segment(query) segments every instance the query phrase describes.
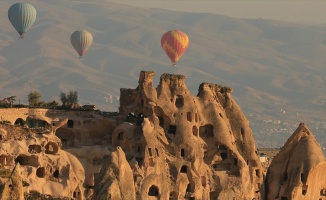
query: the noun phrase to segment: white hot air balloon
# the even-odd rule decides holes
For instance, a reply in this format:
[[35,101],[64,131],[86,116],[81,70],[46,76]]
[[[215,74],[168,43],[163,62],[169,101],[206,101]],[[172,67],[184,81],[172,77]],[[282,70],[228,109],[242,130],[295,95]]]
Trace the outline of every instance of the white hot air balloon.
[[89,32],[85,30],[80,30],[73,32],[70,38],[71,43],[73,47],[77,52],[80,56],[81,57],[84,55],[92,44],[93,40],[92,34]]

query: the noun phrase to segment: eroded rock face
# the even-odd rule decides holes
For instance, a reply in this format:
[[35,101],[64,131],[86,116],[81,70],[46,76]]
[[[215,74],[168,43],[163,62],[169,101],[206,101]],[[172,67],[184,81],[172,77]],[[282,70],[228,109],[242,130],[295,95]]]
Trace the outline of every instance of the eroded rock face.
[[264,175],[249,122],[231,95],[232,89],[211,83],[201,83],[196,97],[191,94],[185,84],[185,76],[181,75],[163,74],[157,87],[152,86],[155,73],[142,71],[139,78],[139,86],[135,89],[121,89],[119,113],[105,113],[97,111],[73,111],[38,109],[0,109],[0,117],[4,120],[0,124],[0,179],[2,194],[8,195],[10,173],[16,164],[20,165],[16,181],[19,195],[26,193],[33,197],[88,200],[113,199],[129,200],[164,199],[176,200],[183,199],[223,200],[298,199],[326,199],[326,182],[317,180],[326,180],[324,171],[326,166],[324,155],[307,127],[302,123],[271,163],[264,186]]
[[[249,124],[242,112],[231,96],[232,89],[209,83],[201,83],[197,96],[192,96],[185,84],[185,76],[179,75],[163,74],[157,88],[152,87],[154,72],[141,72],[138,87],[134,89],[121,89],[119,115],[104,117],[95,112],[71,112],[41,109],[35,109],[27,110],[26,124],[30,127],[41,125],[45,130],[40,137],[30,136],[16,143],[27,147],[22,149],[6,146],[11,138],[17,142],[15,138],[7,137],[12,130],[7,128],[3,132],[6,152],[11,152],[11,163],[18,162],[23,164],[23,178],[30,184],[28,188],[39,193],[57,196],[60,190],[62,196],[80,199],[183,199],[260,199],[262,182],[262,170],[255,149],[255,144]],[[10,117],[7,121],[14,121],[15,117]],[[23,118],[18,124],[24,124]],[[62,169],[53,172],[54,168]],[[63,175],[58,179],[58,174]],[[43,187],[37,187],[41,183]]]
[[266,183],[267,188],[266,193],[266,199],[270,200],[274,199],[285,200],[297,200],[326,199],[326,176],[325,171],[326,167],[326,163],[324,155],[319,145],[310,131],[304,123],[301,123],[297,129],[287,141],[277,156],[273,160],[267,172]]
[[124,153],[120,147],[117,147],[115,151],[112,152],[109,156],[105,157],[105,161],[104,165],[101,170],[96,176],[95,194],[93,199],[97,200],[106,199],[127,199],[132,200],[136,199],[134,183],[133,177],[133,173]]
[[[257,155],[255,151],[255,144],[249,124],[238,105],[234,101],[230,93],[233,89],[209,83],[202,83],[197,96],[192,96],[186,86],[184,75],[163,74],[157,89],[152,86],[154,72],[140,72],[139,86],[135,89],[121,89],[120,108],[120,114],[127,116],[130,112],[137,118],[134,123],[122,124],[117,127],[112,136],[113,146],[120,146],[125,152],[127,156],[137,161],[138,165],[132,165],[134,179],[136,183],[137,199],[157,198],[162,199],[180,199],[184,198],[203,199],[254,199],[260,199],[260,190],[263,182],[262,169]],[[143,121],[140,125],[137,121],[143,116]]]
[[24,194],[23,185],[20,168],[19,162],[18,164],[16,164],[12,172],[9,176],[8,179],[5,184],[3,184],[0,188],[0,199],[3,200],[10,200],[14,199],[17,200],[24,200]]
[[[35,191],[42,194],[46,194],[55,197],[74,197],[77,199],[84,199],[84,189],[83,185],[85,177],[84,169],[76,157],[67,152],[61,150],[61,140],[53,134],[39,134],[42,129],[38,130],[19,127],[13,127],[10,125],[1,125],[2,129],[7,130],[8,134],[1,142],[0,157],[1,171],[7,171],[12,169],[16,164],[15,171],[19,170],[20,181],[14,181],[21,184],[24,182],[27,183],[21,191],[23,195],[22,197],[24,200],[24,192]],[[5,183],[14,179],[8,177],[2,177],[1,181]]]

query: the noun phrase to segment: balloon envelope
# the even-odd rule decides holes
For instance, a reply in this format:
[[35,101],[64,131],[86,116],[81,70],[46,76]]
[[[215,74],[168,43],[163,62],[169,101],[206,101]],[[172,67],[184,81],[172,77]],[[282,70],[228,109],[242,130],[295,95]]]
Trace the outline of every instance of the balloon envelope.
[[92,44],[93,40],[92,34],[90,32],[83,30],[79,30],[74,32],[73,32],[70,38],[71,43],[73,47],[81,57],[85,54],[88,49]]
[[8,16],[9,20],[18,33],[22,36],[23,36],[23,34],[27,32],[33,24],[35,22],[37,14],[36,9],[31,4],[25,3],[14,3],[8,10]]
[[189,45],[189,39],[187,35],[183,32],[179,30],[172,30],[163,34],[163,35],[161,38],[161,45],[163,49],[170,59],[172,62],[174,67],[176,64],[176,63],[184,53],[187,49]]

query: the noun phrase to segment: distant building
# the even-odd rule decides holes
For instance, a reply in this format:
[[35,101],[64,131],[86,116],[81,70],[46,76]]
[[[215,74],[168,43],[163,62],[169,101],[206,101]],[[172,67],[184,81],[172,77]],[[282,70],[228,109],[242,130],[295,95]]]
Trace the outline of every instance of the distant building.
[[260,162],[263,162],[261,163],[266,162],[268,161],[268,157],[267,157],[266,153],[260,153],[259,156]]
[[279,153],[280,149],[281,148],[258,148],[258,153],[260,161],[262,164],[262,166],[266,168],[266,171],[268,167],[271,163],[274,157]]
[[89,110],[87,111],[96,110],[96,106],[94,105],[83,105],[82,108],[84,110]]

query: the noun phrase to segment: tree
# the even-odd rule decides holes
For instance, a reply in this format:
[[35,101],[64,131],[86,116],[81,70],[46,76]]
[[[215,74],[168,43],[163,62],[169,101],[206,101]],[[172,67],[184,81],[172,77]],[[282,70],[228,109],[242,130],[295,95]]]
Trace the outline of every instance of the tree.
[[38,91],[32,91],[34,92],[30,92],[28,95],[28,98],[29,106],[37,106],[40,100],[41,96],[40,92]]
[[5,104],[8,105],[9,103],[9,107],[13,107],[13,102],[16,101],[16,96],[9,96],[11,97],[7,97],[2,100],[2,102],[6,102],[1,104]]
[[13,105],[13,102],[16,101],[16,96],[12,96],[8,97],[8,99],[10,103],[10,107],[14,106]]
[[60,95],[60,101],[61,101],[63,106],[67,106],[66,105],[68,101],[66,93],[61,92]]
[[76,91],[70,91],[67,96],[68,101],[69,105],[77,104],[78,102],[78,92]]
[[59,105],[60,104],[56,101],[54,101],[46,103],[46,107],[52,109],[56,109]]
[[60,93],[60,99],[62,103],[63,106],[68,106],[72,107],[70,106],[75,105],[77,104],[79,100],[78,99],[78,92],[76,91],[69,91],[69,93],[67,94],[63,92]]

